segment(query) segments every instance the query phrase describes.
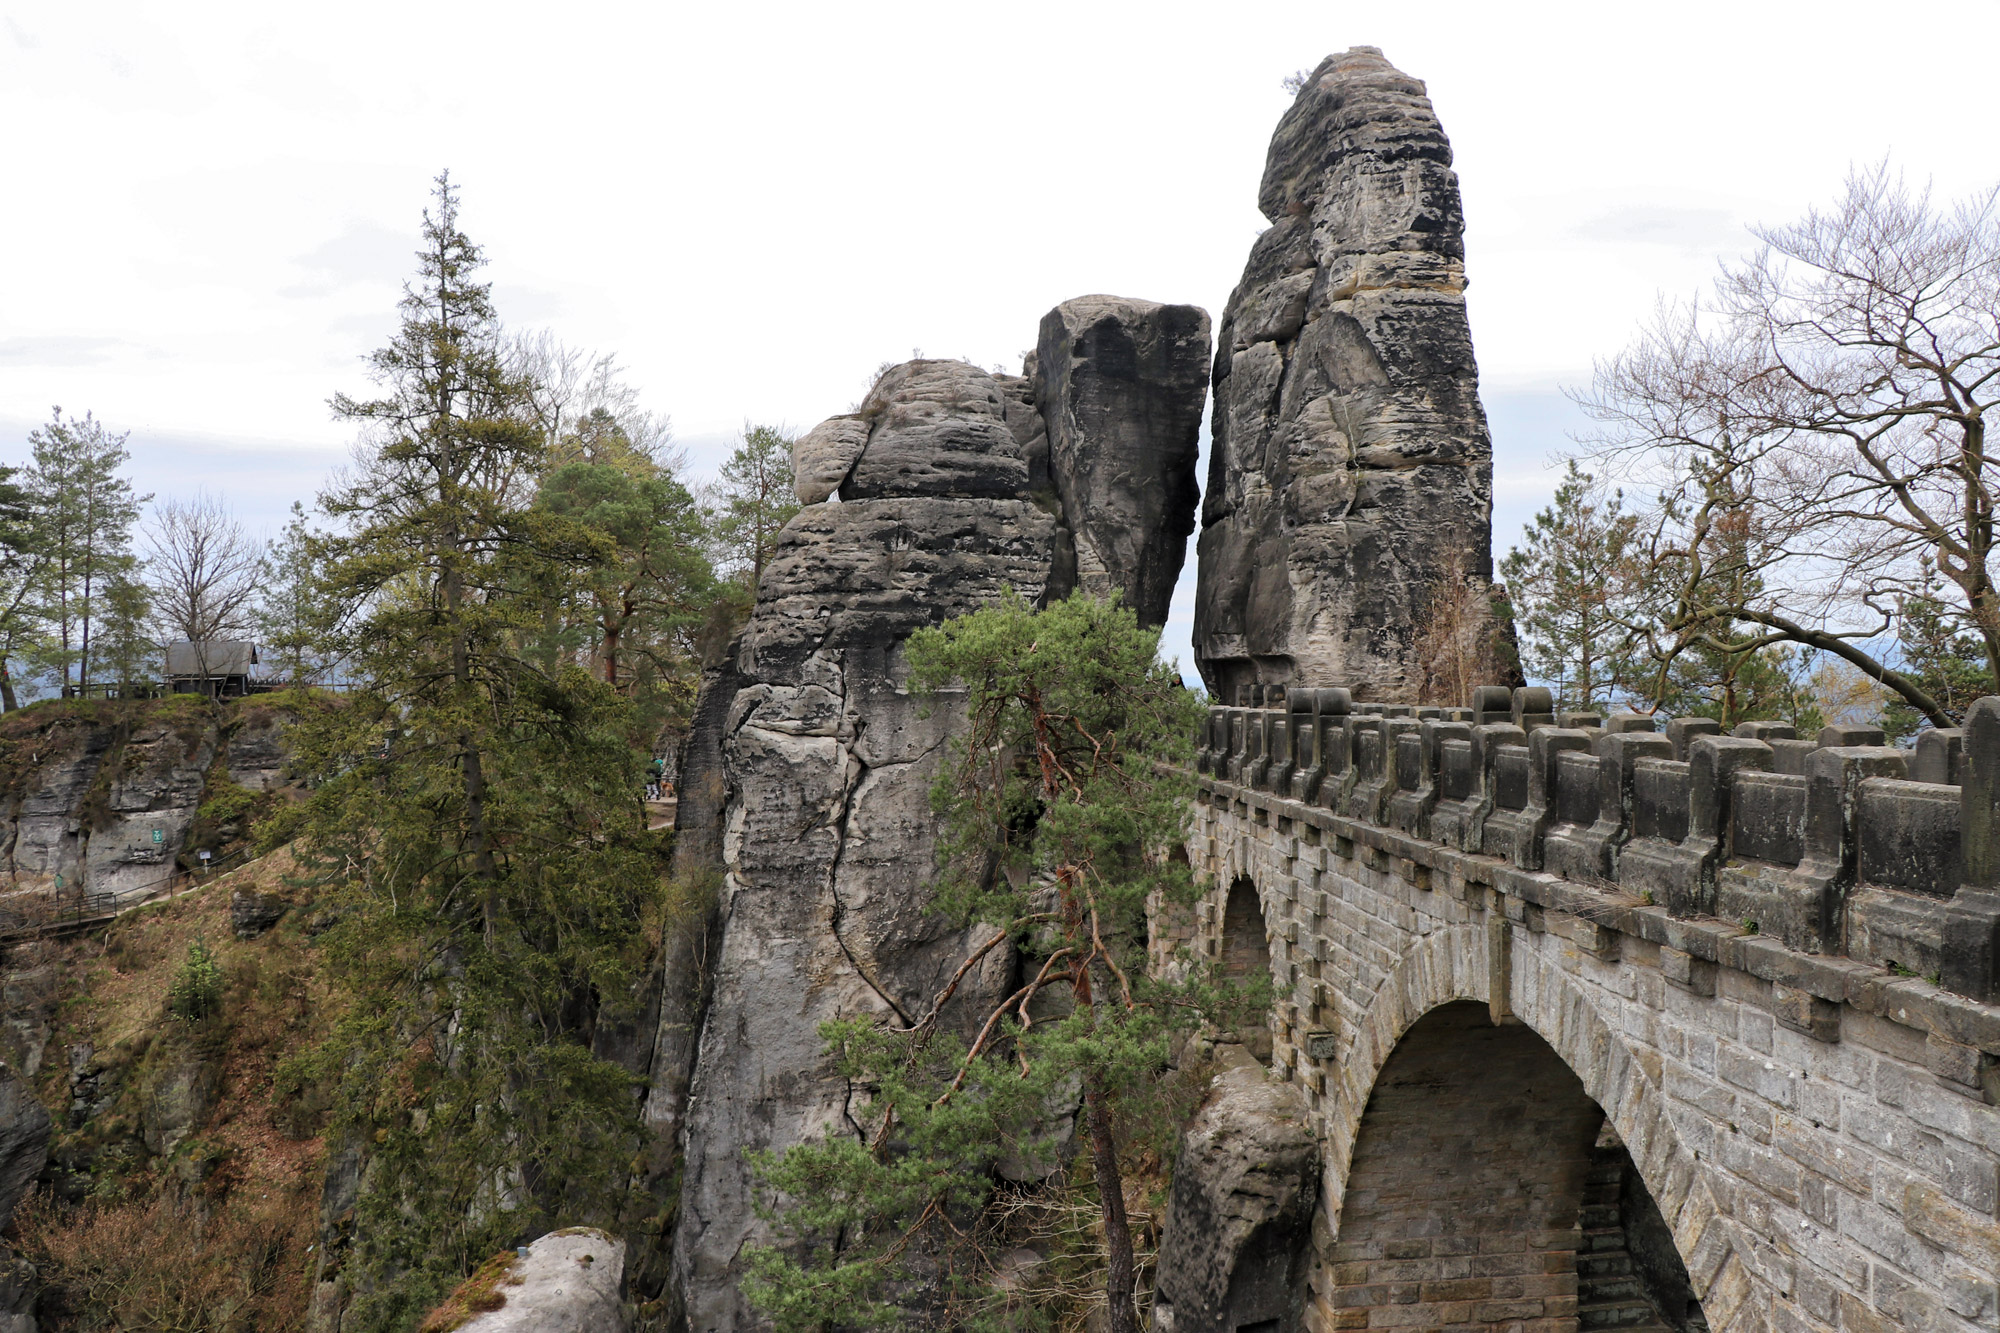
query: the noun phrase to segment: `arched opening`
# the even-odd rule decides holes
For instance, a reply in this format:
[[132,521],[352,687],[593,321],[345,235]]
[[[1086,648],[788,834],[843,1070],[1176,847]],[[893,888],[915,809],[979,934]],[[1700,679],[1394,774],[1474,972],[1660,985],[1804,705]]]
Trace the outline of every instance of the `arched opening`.
[[1457,1001],[1432,1011],[1409,1030],[1380,1072],[1357,1132],[1332,1259],[1313,1275],[1314,1298],[1364,1328],[1384,1323],[1423,1328],[1628,1329],[1651,1333],[1692,1333],[1706,1327],[1671,1235],[1623,1147],[1575,1074],[1540,1036],[1523,1025],[1494,1026],[1484,1005]]
[[[1221,964],[1223,975],[1233,984],[1246,985],[1257,979],[1271,979],[1271,962],[1264,915],[1255,885],[1247,878],[1238,878],[1232,883],[1225,903],[1221,932]],[[1238,1038],[1249,1053],[1267,1065],[1272,1057],[1273,1044],[1267,1020],[1260,1016],[1257,1020],[1248,1022],[1238,1031]]]

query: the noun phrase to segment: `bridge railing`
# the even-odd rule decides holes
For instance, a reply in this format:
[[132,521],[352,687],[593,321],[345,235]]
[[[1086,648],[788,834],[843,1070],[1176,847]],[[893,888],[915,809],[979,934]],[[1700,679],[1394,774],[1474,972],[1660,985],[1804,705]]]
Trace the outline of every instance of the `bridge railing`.
[[1957,993],[2000,1002],[2000,697],[1979,700],[1962,729],[1925,731],[1912,752],[1889,746],[1879,728],[1831,726],[1806,739],[1781,723],[1744,723],[1726,736],[1710,718],[1675,718],[1661,730],[1652,716],[1554,712],[1548,689],[1480,687],[1466,709],[1356,702],[1347,687],[1263,688],[1211,707],[1198,737],[1197,769],[1215,781],[1303,803],[1465,852],[1496,856],[1517,867],[1626,892],[1683,917],[1713,916],[1774,936],[1795,949],[1851,956],[1933,978]]

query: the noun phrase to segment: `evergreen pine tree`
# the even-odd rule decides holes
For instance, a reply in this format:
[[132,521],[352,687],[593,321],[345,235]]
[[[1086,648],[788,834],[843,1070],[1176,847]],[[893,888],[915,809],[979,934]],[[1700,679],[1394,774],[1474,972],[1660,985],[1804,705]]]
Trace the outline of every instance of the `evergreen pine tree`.
[[13,669],[41,627],[32,598],[39,587],[44,554],[39,532],[39,514],[28,489],[18,480],[21,469],[0,466],[0,709],[11,713],[19,706]]
[[[1976,699],[1999,692],[1983,639],[1965,616],[1943,597],[1942,580],[1933,569],[1926,568],[1920,583],[1920,595],[1906,597],[1898,608],[1897,639],[1901,668],[1920,683],[1953,721],[1960,720]],[[1924,726],[1927,718],[1899,696],[1891,695],[1884,708],[1883,725],[1893,739],[1908,737]]]
[[721,502],[715,530],[729,561],[744,575],[753,595],[773,550],[777,534],[800,509],[795,492],[791,438],[775,427],[746,425],[741,441],[720,470],[719,491]]
[[378,398],[335,398],[335,410],[367,432],[355,473],[320,499],[339,530],[310,541],[340,633],[327,642],[360,683],[342,708],[311,711],[298,728],[300,763],[316,776],[299,847],[339,914],[322,941],[354,1001],[337,1035],[315,1059],[341,1081],[336,1135],[368,1158],[347,1253],[333,1258],[355,1299],[342,1328],[401,1331],[486,1256],[556,1225],[616,1223],[626,1166],[638,1141],[633,1076],[595,1053],[598,1029],[630,1014],[647,961],[646,924],[659,898],[659,848],[640,811],[641,757],[629,704],[576,666],[539,669],[522,651],[547,614],[541,600],[609,554],[602,537],[532,506],[544,443],[525,410],[521,382],[504,367],[478,248],[459,230],[457,192],[442,175],[425,222],[419,277],[406,288],[399,331],[371,360]]
[[674,477],[650,466],[638,469],[628,461],[576,462],[560,467],[542,482],[537,507],[579,525],[603,540],[609,553],[578,580],[574,616],[586,624],[593,640],[589,653],[604,683],[631,693],[640,684],[658,688],[685,707],[699,669],[693,641],[714,593],[714,575],[704,552],[707,534],[695,498]]
[[1500,568],[1516,615],[1524,667],[1530,677],[1550,683],[1562,709],[1591,709],[1609,702],[1624,685],[1626,633],[1623,621],[1630,578],[1628,554],[1637,519],[1623,511],[1621,494],[1607,494],[1571,459],[1551,505],[1538,513],[1524,532],[1523,543],[1504,558]]
[[259,563],[259,598],[255,613],[258,634],[267,656],[266,660],[279,679],[294,687],[320,680],[332,666],[327,651],[336,630],[334,605],[325,594],[320,581],[320,538],[311,530],[302,505],[295,501],[289,519],[277,539],[269,544]]
[[[1194,890],[1185,865],[1160,853],[1183,834],[1197,701],[1156,656],[1158,631],[1141,629],[1128,610],[1078,594],[1039,613],[1014,600],[914,634],[908,644],[911,689],[955,709],[961,686],[968,722],[935,783],[934,804],[946,819],[936,908],[958,920],[995,926],[992,947],[1020,946],[1023,984],[973,1030],[955,1034],[937,1022],[951,986],[907,1029],[858,1018],[822,1028],[842,1074],[871,1097],[851,1117],[860,1128],[755,1159],[760,1176],[785,1203],[772,1214],[784,1243],[754,1252],[745,1291],[785,1333],[841,1325],[997,1326],[1036,1313],[1011,1308],[982,1251],[998,1239],[988,1204],[1001,1157],[1056,1162],[1068,1108],[1076,1113],[1084,1151],[1055,1186],[1088,1197],[1102,1227],[1099,1260],[1111,1331],[1134,1333],[1136,1277],[1120,1150],[1164,1096],[1170,1037],[1204,1019],[1237,1017],[1204,979],[1174,987],[1146,974],[1141,930],[1149,895],[1187,902]],[[924,1316],[896,1304],[897,1291],[920,1274],[940,1290],[945,1304]]]
[[116,580],[130,577],[137,564],[131,552],[131,530],[149,496],[137,496],[119,470],[128,459],[124,433],[112,434],[91,415],[65,418],[60,407],[53,409],[51,420],[30,434],[32,457],[26,488],[34,514],[34,539],[41,551],[33,597],[47,629],[36,656],[40,664],[54,674],[63,692],[88,688],[92,672],[91,633],[106,588]]

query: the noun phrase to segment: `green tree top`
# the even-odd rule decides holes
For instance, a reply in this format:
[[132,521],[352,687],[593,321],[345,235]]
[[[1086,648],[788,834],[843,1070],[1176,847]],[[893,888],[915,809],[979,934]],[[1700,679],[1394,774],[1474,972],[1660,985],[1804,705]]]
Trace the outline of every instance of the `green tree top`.
[[129,458],[124,433],[113,434],[88,413],[82,418],[67,417],[56,407],[49,422],[31,433],[32,462],[25,487],[33,514],[31,538],[40,551],[34,599],[48,627],[48,640],[37,655],[65,687],[90,684],[92,627],[108,585],[131,577],[137,564],[131,552],[131,530],[138,517],[140,505],[153,497],[137,495],[120,470]]
[[[598,1022],[633,1018],[662,865],[639,804],[642,760],[630,703],[574,665],[538,666],[525,648],[590,571],[613,557],[613,537],[533,504],[547,440],[502,356],[478,249],[459,228],[456,192],[442,175],[425,221],[419,275],[404,291],[401,327],[371,361],[378,397],[334,399],[337,412],[364,428],[354,473],[320,498],[334,532],[290,532],[286,562],[318,562],[321,576],[278,614],[304,631],[294,670],[319,649],[337,655],[359,684],[341,706],[309,710],[297,729],[297,763],[314,778],[298,850],[338,917],[321,942],[354,1002],[322,1061],[341,1087],[335,1137],[363,1147],[369,1162],[341,1263],[357,1296],[342,1325],[374,1333],[403,1330],[480,1260],[535,1229],[579,1223],[617,1226],[625,1170],[639,1139],[631,1077],[592,1049]],[[340,631],[312,644],[323,624]]]
[[1631,576],[1628,551],[1637,520],[1622,511],[1622,494],[1607,494],[1571,459],[1551,505],[1538,513],[1523,533],[1523,542],[1501,561],[1501,572],[1517,614],[1525,669],[1555,687],[1561,708],[1589,709],[1606,702],[1622,681],[1621,654],[1626,636],[1621,618]]
[[753,592],[774,549],[777,534],[800,509],[795,493],[791,438],[776,427],[746,425],[741,442],[720,470],[716,535],[725,552],[725,561],[746,574]]

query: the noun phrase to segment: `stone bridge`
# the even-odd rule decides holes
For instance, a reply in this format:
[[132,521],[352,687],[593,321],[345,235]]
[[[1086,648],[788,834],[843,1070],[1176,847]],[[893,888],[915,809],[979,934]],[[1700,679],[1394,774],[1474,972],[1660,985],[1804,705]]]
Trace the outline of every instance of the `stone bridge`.
[[[1346,689],[1240,689],[1240,707],[1213,707],[1203,737],[1190,860],[1214,885],[1191,917],[1156,915],[1153,944],[1162,965],[1179,948],[1272,973],[1269,1065],[1296,1093],[1319,1148],[1318,1191],[1288,1222],[1258,1213],[1253,1188],[1215,1205],[1259,1225],[1215,1225],[1203,1243],[1170,1233],[1161,1266],[1162,1326],[1188,1330],[1403,1328],[1822,1330],[1994,1330],[2000,1257],[2000,1016],[1994,966],[2000,784],[2000,698],[1980,701],[1963,733],[1929,732],[1912,755],[1861,729],[1830,728],[1814,741],[1764,723],[1721,736],[1711,721],[1551,714],[1546,690],[1481,689],[1464,711],[1353,703]],[[1228,1252],[1176,1264],[1205,1243]]]

